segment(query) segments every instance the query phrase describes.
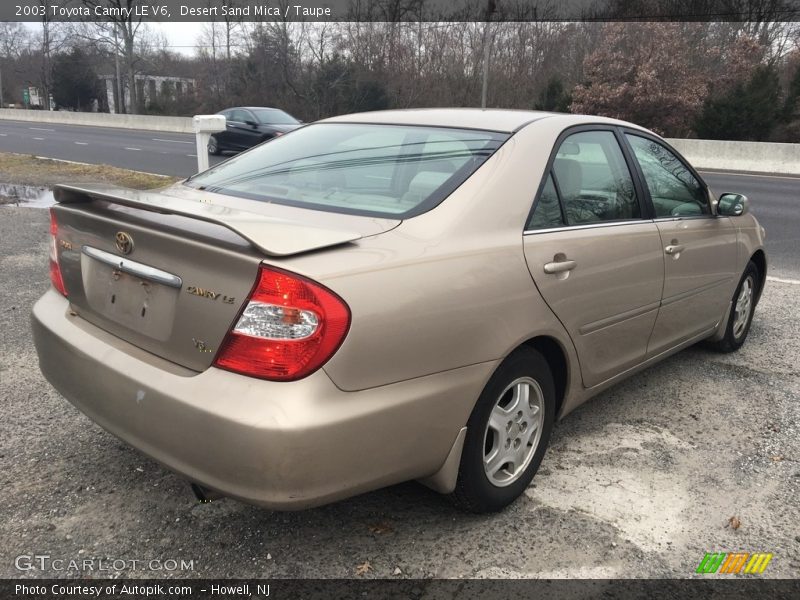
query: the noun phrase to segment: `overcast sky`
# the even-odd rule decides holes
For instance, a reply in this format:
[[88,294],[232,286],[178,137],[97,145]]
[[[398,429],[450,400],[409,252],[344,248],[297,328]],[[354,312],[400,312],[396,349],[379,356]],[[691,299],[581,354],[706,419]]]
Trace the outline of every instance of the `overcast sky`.
[[[187,55],[192,55],[195,51],[198,37],[201,33],[205,23],[199,22],[151,22],[146,24],[153,29],[162,31],[165,35],[168,41],[171,50]],[[42,26],[38,23],[25,23],[24,25],[34,31],[39,31]]]
[[204,24],[200,22],[152,22],[147,25],[154,29],[162,31],[165,35],[172,50],[179,53],[189,55],[194,54],[198,36],[201,34]]

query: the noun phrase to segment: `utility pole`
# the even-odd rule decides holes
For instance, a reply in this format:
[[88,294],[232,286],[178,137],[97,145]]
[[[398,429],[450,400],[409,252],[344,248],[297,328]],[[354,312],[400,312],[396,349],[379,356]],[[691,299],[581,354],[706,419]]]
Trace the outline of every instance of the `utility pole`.
[[491,21],[492,16],[496,9],[495,0],[488,0],[485,17],[483,37],[483,67],[482,90],[481,108],[486,109],[488,90],[489,62],[490,53],[491,37],[490,33]]
[[116,112],[120,114],[124,112],[123,107],[124,100],[123,96],[119,57],[119,49],[117,33],[117,23],[113,21],[114,43],[115,73],[116,77]]

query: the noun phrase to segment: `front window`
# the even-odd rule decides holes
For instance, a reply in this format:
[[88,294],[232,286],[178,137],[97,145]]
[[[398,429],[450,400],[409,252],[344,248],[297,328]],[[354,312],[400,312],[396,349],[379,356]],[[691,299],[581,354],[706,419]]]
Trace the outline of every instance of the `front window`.
[[656,217],[672,217],[710,215],[711,213],[707,195],[703,186],[680,159],[663,145],[653,140],[632,134],[626,134],[643,174],[654,205]]
[[495,152],[509,136],[495,132],[427,127],[372,124],[321,123],[302,128],[264,144],[191,178],[186,183],[196,188],[255,200],[344,213],[400,218],[415,216],[433,208],[456,189]]

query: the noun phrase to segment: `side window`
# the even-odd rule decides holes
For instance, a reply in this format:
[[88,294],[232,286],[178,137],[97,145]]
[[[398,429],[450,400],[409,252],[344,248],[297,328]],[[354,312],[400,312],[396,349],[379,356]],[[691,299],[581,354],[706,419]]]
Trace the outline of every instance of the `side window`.
[[540,195],[533,213],[526,227],[526,230],[545,229],[564,225],[563,217],[558,197],[553,181],[552,174],[548,174],[546,182]]
[[241,110],[232,110],[228,119],[235,122],[244,123],[247,119],[246,113]]
[[657,217],[686,216],[707,215],[711,213],[706,192],[703,186],[680,159],[662,144],[640,136],[626,133],[626,137],[631,145],[636,158],[641,168],[650,193]]
[[553,166],[552,171],[568,225],[588,224],[598,222],[637,219],[641,217],[641,212],[630,173],[614,133],[610,131],[586,131],[572,134],[564,140],[558,150]]

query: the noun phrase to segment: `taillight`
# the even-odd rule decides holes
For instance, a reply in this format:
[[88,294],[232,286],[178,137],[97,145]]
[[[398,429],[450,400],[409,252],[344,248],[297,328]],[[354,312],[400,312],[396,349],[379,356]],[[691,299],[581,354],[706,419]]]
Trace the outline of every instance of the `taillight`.
[[340,346],[349,328],[351,312],[343,300],[326,288],[303,277],[275,268],[262,266],[254,289],[236,324],[226,337],[215,361],[216,366],[250,376],[279,381],[297,380],[310,374],[322,366]]
[[50,277],[53,287],[63,295],[66,296],[68,295],[65,287],[59,263],[57,243],[58,226],[53,209],[51,207],[50,212],[50,242],[49,263]]

